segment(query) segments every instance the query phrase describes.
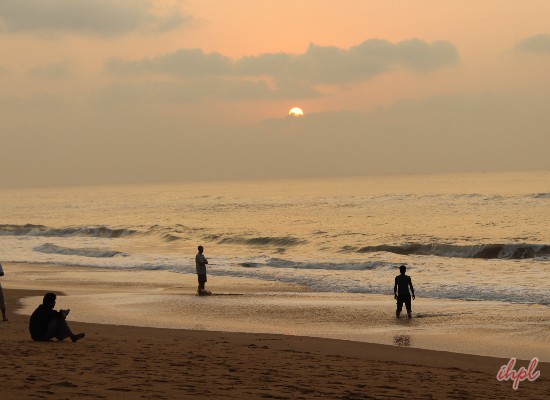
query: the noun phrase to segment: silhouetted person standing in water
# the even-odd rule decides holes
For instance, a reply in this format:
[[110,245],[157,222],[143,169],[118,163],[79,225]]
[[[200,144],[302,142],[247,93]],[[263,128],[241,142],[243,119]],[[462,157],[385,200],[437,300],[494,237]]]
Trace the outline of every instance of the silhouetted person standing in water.
[[206,268],[206,264],[208,264],[207,260],[203,254],[204,249],[203,246],[198,246],[198,252],[195,258],[196,264],[196,270],[198,278],[198,288],[197,293],[200,295],[208,295],[212,293],[206,290],[205,289],[205,284],[207,281]]
[[404,302],[407,310],[408,319],[412,317],[411,297],[411,293],[409,291],[409,286],[412,293],[412,300],[416,299],[415,298],[414,290],[410,276],[406,275],[406,266],[401,264],[400,269],[400,275],[395,277],[394,293],[394,297],[397,301],[396,317],[399,318]]
[[68,337],[74,342],[84,337],[85,333],[73,334],[66,321],[66,317],[71,310],[63,310],[55,311],[56,297],[55,293],[46,293],[43,299],[43,304],[38,307],[33,313],[30,318],[29,325],[29,329],[32,339],[36,341],[48,341],[54,338],[61,341]]

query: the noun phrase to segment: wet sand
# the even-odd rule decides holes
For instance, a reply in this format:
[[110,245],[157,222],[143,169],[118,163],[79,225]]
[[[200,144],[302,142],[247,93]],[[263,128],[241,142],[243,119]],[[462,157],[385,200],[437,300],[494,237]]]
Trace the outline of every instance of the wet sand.
[[[447,300],[423,298],[421,293],[413,303],[413,320],[394,318],[395,302],[391,295],[382,295],[351,293],[318,293],[297,285],[223,276],[210,276],[207,286],[216,296],[200,297],[196,295],[196,276],[162,271],[120,270],[49,265],[9,264],[3,286],[15,289],[55,290],[66,294],[58,302],[58,307],[72,309],[71,319],[82,322],[152,327],[251,333],[266,333],[331,338],[506,358],[514,357],[524,359],[538,358],[542,361],[550,362],[550,314],[547,306],[504,303],[500,302]],[[41,295],[24,299],[21,312],[29,315],[41,301]]]
[[[156,283],[154,288],[132,284],[129,288],[124,274],[132,271],[96,271],[101,277],[92,271],[77,268],[60,273],[57,267],[12,265],[6,265],[7,274],[2,281],[8,305],[9,322],[1,323],[0,347],[2,386],[2,399],[37,398],[73,399],[77,396],[114,399],[157,398],[259,398],[302,399],[319,398],[344,399],[362,398],[435,398],[547,398],[550,394],[550,363],[539,363],[540,377],[537,381],[521,383],[518,391],[513,391],[511,382],[498,382],[495,377],[499,369],[508,359],[412,348],[405,334],[392,345],[290,335],[200,330],[135,327],[111,324],[91,324],[73,321],[84,312],[76,302],[80,298],[88,302],[94,297],[127,299],[128,306],[121,315],[137,309],[134,296],[145,298],[141,304],[146,315],[156,309],[157,302],[149,299],[155,296],[175,296],[173,285],[179,285],[183,280]],[[30,340],[27,329],[28,319],[23,303],[34,303],[43,295],[45,286],[59,293],[58,307],[72,309],[69,321],[74,331],[85,331],[87,336],[79,343],[63,342],[37,343]],[[239,298],[248,296],[214,296],[206,299],[194,296],[190,288],[179,288],[179,296],[194,301]],[[322,314],[323,306],[333,301],[316,299],[312,314]],[[298,287],[284,287],[286,295],[290,300],[301,294]],[[233,283],[242,286],[243,281],[228,282],[224,289],[233,293]],[[226,319],[236,318],[232,313],[233,306],[225,306]],[[271,294],[276,288],[267,282],[263,290]],[[62,286],[73,292],[68,296],[63,296]],[[193,303],[189,301],[187,310],[193,317]],[[106,320],[117,318],[106,311]],[[140,282],[142,272],[132,277]],[[259,307],[253,318],[266,309]],[[528,361],[521,361],[518,366],[527,366]],[[263,296],[255,295],[256,302]]]

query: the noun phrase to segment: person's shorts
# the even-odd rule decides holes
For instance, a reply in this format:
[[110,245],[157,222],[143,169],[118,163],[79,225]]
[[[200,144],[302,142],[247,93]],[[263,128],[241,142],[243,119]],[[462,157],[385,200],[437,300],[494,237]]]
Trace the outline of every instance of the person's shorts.
[[397,312],[401,312],[403,305],[404,302],[408,313],[409,312],[411,312],[411,295],[407,293],[408,294],[398,294],[397,301]]
[[198,274],[198,282],[199,284],[203,284],[207,282],[207,275],[205,274]]

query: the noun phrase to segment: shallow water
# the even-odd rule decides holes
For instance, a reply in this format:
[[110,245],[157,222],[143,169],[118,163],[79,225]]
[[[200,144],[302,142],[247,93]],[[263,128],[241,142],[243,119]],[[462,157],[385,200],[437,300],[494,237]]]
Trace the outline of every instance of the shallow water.
[[209,273],[214,276],[250,277],[262,280],[296,283],[318,292],[341,293],[391,294],[398,265],[406,264],[419,297],[550,304],[550,288],[543,284],[550,276],[550,172],[538,172],[347,178],[335,179],[111,186],[0,190],[0,250],[4,261],[51,263],[115,268],[166,270],[193,274],[196,245],[202,244],[211,263]]
[[[442,300],[419,298],[413,302],[413,318],[395,318],[393,296],[353,293],[323,293],[307,291],[307,288],[252,279],[227,277],[213,277],[210,287],[215,293],[211,296],[199,296],[195,294],[196,279],[193,275],[176,274],[166,271],[105,270],[96,268],[44,266],[43,265],[9,265],[9,286],[13,288],[29,288],[53,290],[66,294],[58,297],[57,307],[72,309],[69,320],[105,324],[238,332],[254,332],[323,337],[493,356],[529,359],[536,357],[544,361],[550,361],[550,317],[546,306],[483,301]],[[24,299],[22,313],[29,315],[41,301],[41,296]]]

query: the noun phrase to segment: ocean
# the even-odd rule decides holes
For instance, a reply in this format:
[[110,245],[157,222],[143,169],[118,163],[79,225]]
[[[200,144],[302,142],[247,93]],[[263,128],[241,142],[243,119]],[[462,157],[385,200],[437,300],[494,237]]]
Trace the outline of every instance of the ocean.
[[478,173],[232,182],[200,182],[165,184],[7,189],[0,189],[0,259],[5,262],[48,263],[72,266],[104,267],[113,269],[166,270],[184,274],[195,274],[194,258],[198,244],[204,246],[212,282],[232,276],[301,284],[313,292],[393,294],[393,284],[400,265],[406,265],[417,295],[422,297],[550,305],[550,174],[547,170],[530,172]]

